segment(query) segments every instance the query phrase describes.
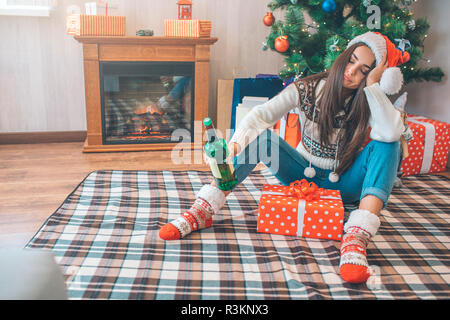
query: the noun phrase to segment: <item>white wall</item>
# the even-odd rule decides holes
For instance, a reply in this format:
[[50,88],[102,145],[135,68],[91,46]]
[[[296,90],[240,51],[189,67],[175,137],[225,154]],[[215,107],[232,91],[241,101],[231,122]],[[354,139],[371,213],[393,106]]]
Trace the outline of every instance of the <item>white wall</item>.
[[448,77],[450,73],[450,36],[448,32],[450,29],[450,0],[422,0],[413,4],[412,7],[416,17],[427,17],[430,27],[428,31],[428,36],[424,42],[424,58],[431,59],[430,64],[425,61],[421,61],[420,66],[425,67],[440,67],[443,71],[445,75],[440,83],[432,82],[411,83],[404,88],[408,93],[408,98],[407,111],[416,114],[430,117],[430,118],[450,123],[450,85]]
[[[59,0],[57,9],[50,18],[0,16],[0,132],[67,131],[86,130],[82,52],[82,46],[70,36],[65,34],[65,23],[66,7],[75,4],[82,7],[86,1],[76,0]],[[282,56],[270,50],[262,51],[262,43],[270,30],[262,22],[262,18],[268,10],[267,5],[271,0],[193,0],[193,18],[211,20],[213,24],[212,36],[219,39],[211,49],[210,115],[215,119],[217,79],[254,76],[258,73],[277,73],[284,63]],[[431,58],[430,66],[440,66],[446,74],[450,73],[450,65],[446,58],[450,43],[450,37],[445,32],[450,29],[450,20],[445,16],[450,10],[450,0],[421,0],[413,6],[417,9],[417,16],[427,15],[431,25],[430,34],[426,42],[425,56]],[[177,12],[176,0],[119,0],[119,9],[116,13],[127,16],[127,35],[134,35],[137,29],[148,28],[154,30],[156,36],[163,36],[164,19],[176,18]],[[413,84],[408,86],[409,98],[408,111],[415,113],[450,122],[449,101],[450,90],[447,75],[442,83]],[[278,11],[274,16],[281,15]]]
[[[74,0],[59,0],[57,9],[49,18],[0,16],[0,106],[0,132],[65,131],[86,130],[82,50],[82,45],[65,33],[66,8],[74,4],[83,7],[86,1]],[[262,44],[269,29],[261,23],[270,0],[220,0],[195,0],[193,7],[193,19],[211,20],[213,24],[212,36],[220,39],[211,49],[210,115],[215,119],[217,79],[232,79],[235,75],[241,77],[253,76],[257,73],[277,73],[282,64],[282,57],[274,52],[261,50]],[[119,8],[115,13],[127,16],[127,35],[134,36],[137,29],[148,28],[154,30],[156,36],[164,36],[164,19],[177,17],[177,9],[176,0],[119,0]]]

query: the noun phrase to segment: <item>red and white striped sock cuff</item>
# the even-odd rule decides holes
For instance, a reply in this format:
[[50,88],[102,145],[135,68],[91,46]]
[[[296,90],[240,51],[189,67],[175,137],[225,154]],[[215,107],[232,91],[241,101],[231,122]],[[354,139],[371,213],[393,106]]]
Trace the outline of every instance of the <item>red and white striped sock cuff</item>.
[[206,201],[211,207],[215,215],[216,214],[217,214],[224,205],[226,201],[226,198],[224,192],[216,187],[213,186],[209,184],[207,184],[202,186],[202,187],[199,191],[196,196],[196,198],[200,198]]
[[344,232],[348,232],[349,228],[357,227],[370,234],[370,237],[374,237],[377,232],[380,225],[380,220],[378,216],[374,214],[367,210],[358,209],[351,212],[349,217],[347,221],[344,226]]

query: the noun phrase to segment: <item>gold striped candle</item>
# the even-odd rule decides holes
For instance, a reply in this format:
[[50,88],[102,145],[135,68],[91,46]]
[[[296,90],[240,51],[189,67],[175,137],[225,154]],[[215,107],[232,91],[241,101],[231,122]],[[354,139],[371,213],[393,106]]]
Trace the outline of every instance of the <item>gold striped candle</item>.
[[77,14],[72,14],[67,17],[67,33],[72,35],[91,36],[124,36],[126,32],[126,17],[124,16],[91,15]]
[[164,23],[165,26],[164,31],[164,35],[167,37],[209,37],[211,32],[211,21],[199,20],[165,20]]

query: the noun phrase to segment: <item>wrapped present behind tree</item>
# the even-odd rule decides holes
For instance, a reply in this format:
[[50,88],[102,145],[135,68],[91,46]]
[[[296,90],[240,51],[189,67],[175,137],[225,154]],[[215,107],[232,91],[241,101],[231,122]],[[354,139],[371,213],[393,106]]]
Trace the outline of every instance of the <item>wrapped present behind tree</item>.
[[430,119],[425,117],[408,114],[407,123],[412,134],[412,138],[408,143],[408,156],[402,161],[401,170],[405,176],[445,171],[447,163],[450,144],[450,124]]
[[236,120],[235,125],[236,129],[238,127],[241,120],[255,107],[264,103],[269,100],[268,97],[258,97],[244,96],[241,103],[236,107]]
[[168,19],[164,21],[164,33],[165,37],[192,37],[196,38],[201,37],[201,38],[206,37],[206,38],[210,37],[211,31],[211,21],[203,20],[172,20]]
[[258,208],[257,232],[322,239],[337,240],[342,240],[344,216],[344,208],[339,191],[319,188],[313,183],[308,183],[305,179],[293,182],[290,186],[264,185]]
[[299,119],[299,115],[296,113],[290,112],[285,115],[275,124],[273,128],[276,133],[284,140],[295,149],[296,149],[301,140],[301,128]]
[[126,30],[126,17],[124,16],[91,15],[77,14],[72,14],[67,16],[67,24],[66,28],[69,35],[87,36],[125,36]]

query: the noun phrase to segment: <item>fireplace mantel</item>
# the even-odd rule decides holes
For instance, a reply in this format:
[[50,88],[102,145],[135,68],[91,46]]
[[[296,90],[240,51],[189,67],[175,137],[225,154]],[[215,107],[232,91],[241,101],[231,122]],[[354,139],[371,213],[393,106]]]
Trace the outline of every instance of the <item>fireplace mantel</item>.
[[[196,124],[208,115],[210,46],[216,42],[218,38],[177,38],[155,37],[131,37],[75,36],[74,38],[83,45],[84,72],[87,127],[87,137],[82,151],[89,152],[132,151],[155,150],[169,150],[179,143],[120,144],[115,145],[103,144],[101,117],[100,62],[107,61],[137,62],[142,61],[191,62],[195,64],[194,101],[194,120]],[[202,135],[193,136],[189,148],[201,148]]]

